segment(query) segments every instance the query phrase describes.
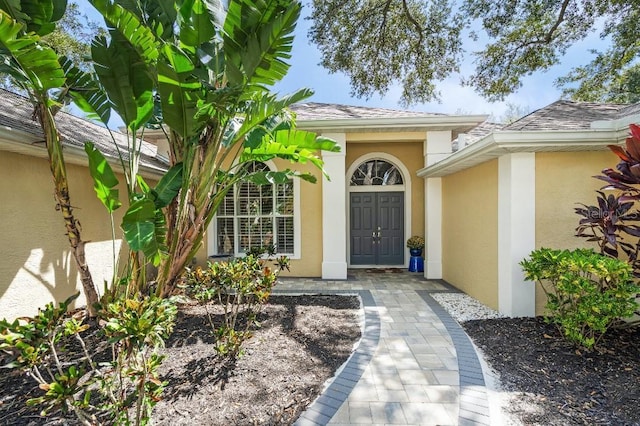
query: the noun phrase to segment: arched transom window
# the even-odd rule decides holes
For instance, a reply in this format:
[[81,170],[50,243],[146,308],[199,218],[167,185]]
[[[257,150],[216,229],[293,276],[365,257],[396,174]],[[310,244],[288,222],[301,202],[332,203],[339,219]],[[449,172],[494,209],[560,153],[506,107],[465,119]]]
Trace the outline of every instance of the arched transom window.
[[[288,182],[283,184],[257,185],[250,182],[241,182],[228,192],[218,210],[216,220],[217,254],[239,255],[246,252],[252,247],[274,245],[279,254],[294,254],[294,187],[293,180]],[[270,171],[269,167],[265,163],[256,162],[250,165],[252,171]]]
[[403,185],[403,180],[402,175],[396,166],[387,161],[380,159],[373,159],[361,163],[351,176],[350,186],[370,186],[383,185],[387,186],[398,185]]

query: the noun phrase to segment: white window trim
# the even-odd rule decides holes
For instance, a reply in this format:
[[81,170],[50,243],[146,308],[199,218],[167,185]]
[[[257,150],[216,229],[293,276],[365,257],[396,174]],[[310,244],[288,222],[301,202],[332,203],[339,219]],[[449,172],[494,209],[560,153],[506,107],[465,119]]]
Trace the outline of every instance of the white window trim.
[[[404,224],[405,239],[408,239],[412,234],[411,218],[412,214],[411,207],[412,202],[411,195],[411,175],[408,169],[401,160],[390,154],[382,152],[370,152],[359,157],[354,160],[349,167],[346,173],[346,191],[347,241],[347,262],[349,268],[385,267],[385,265],[351,265],[350,246],[350,192],[404,192],[404,209],[405,213]],[[381,185],[359,186],[351,186],[351,177],[358,167],[364,162],[378,159],[383,160],[395,165],[402,175],[404,185]],[[409,263],[409,257],[405,255],[405,262],[404,267],[408,267]]]
[[[300,178],[292,178],[293,183],[294,211],[293,217],[294,229],[294,253],[277,253],[288,256],[291,259],[301,259],[301,214],[300,191]],[[215,215],[210,224],[207,231],[207,256],[218,256],[217,237],[217,215]],[[262,162],[268,166],[271,171],[279,171],[272,159]],[[234,243],[234,257],[242,257],[246,254],[237,251],[238,245]],[[234,218],[238,217],[236,214]]]

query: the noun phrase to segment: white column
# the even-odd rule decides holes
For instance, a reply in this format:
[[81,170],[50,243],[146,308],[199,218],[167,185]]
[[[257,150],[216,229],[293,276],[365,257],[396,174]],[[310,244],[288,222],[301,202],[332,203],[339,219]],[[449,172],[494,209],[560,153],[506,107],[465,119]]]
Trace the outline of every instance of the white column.
[[516,153],[505,155],[499,158],[498,209],[498,298],[499,312],[514,317],[535,315],[535,283],[525,281],[519,262],[530,254],[535,248],[535,153]]
[[[425,180],[425,228],[426,232],[425,239],[425,264],[424,277],[428,279],[442,279],[442,178],[429,178]],[[444,159],[451,155],[451,144],[452,136],[451,131],[427,131],[426,138],[423,149],[424,159],[424,165],[428,166]]]
[[431,165],[444,159],[451,155],[452,151],[452,135],[451,131],[428,131],[426,134],[426,139],[424,146],[425,166]]
[[324,179],[322,189],[322,202],[323,250],[322,279],[347,279],[347,261],[346,240],[348,233],[346,221],[346,184],[345,180],[346,146],[346,135],[342,133],[322,134],[336,141],[341,147],[341,151],[336,153],[332,152],[322,152],[325,169],[331,180]]
[[428,178],[425,182],[425,228],[426,232],[425,251],[425,264],[424,277],[428,279],[442,279],[442,178]]

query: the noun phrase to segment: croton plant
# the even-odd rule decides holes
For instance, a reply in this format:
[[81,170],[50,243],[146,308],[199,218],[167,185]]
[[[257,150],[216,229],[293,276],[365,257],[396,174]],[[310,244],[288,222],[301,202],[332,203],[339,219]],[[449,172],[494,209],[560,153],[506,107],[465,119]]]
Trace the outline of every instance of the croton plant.
[[632,267],[636,276],[640,276],[640,218],[640,212],[635,205],[640,199],[640,125],[630,124],[630,136],[626,139],[625,146],[609,145],[609,149],[618,156],[620,160],[615,169],[609,168],[603,170],[602,174],[594,177],[607,183],[601,190],[617,190],[617,192],[606,194],[600,190],[597,197],[598,205],[594,206],[588,206],[583,204],[575,209],[576,213],[582,217],[576,230],[576,235],[598,243],[601,253],[616,258],[624,253]]

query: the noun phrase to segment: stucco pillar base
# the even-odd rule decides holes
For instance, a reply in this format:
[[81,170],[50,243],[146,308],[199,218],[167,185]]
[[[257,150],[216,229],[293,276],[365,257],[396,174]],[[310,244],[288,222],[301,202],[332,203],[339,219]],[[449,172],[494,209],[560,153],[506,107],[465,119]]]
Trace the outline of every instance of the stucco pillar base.
[[345,280],[347,279],[347,262],[322,262],[322,279]]
[[438,261],[431,261],[425,260],[425,266],[424,277],[428,279],[442,279],[442,263]]

